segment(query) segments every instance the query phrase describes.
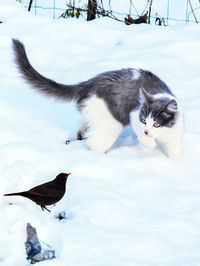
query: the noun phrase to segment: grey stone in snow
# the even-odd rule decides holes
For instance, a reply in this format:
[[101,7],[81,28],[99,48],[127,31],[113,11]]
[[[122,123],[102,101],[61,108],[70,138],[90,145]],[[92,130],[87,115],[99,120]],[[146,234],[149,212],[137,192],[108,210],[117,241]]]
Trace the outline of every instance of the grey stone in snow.
[[31,264],[35,264],[34,263],[46,260],[50,260],[54,258],[55,258],[55,250],[51,250],[43,249],[42,248],[38,238],[37,235],[36,229],[33,227],[28,223],[26,229],[27,234],[27,238],[25,243],[25,247],[27,256],[27,260],[31,260]]

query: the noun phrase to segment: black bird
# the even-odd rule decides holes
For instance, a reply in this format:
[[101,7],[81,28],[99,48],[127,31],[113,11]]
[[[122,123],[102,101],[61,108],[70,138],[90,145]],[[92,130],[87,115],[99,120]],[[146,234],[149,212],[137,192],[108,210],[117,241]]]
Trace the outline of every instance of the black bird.
[[61,174],[57,175],[55,179],[51,181],[37,186],[27,191],[21,192],[12,193],[8,194],[4,194],[4,196],[22,196],[28,198],[33,201],[37,204],[41,206],[42,210],[46,209],[46,210],[50,212],[51,211],[46,208],[46,205],[51,205],[57,203],[64,196],[65,192],[66,183],[68,176],[72,173],[59,173]]

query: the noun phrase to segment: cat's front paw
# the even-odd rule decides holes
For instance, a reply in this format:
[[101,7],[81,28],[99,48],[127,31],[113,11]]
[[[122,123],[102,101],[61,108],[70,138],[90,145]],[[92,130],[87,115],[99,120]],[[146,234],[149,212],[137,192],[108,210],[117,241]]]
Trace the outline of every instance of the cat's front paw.
[[181,152],[181,145],[179,144],[174,143],[173,145],[170,143],[166,144],[164,146],[164,151],[167,157],[176,157],[180,156]]
[[143,136],[138,138],[141,143],[145,146],[149,148],[153,149],[157,146],[157,142],[153,137]]
[[166,149],[165,152],[166,156],[169,157],[176,157],[180,156],[181,152],[181,150],[179,149],[169,149],[171,150]]

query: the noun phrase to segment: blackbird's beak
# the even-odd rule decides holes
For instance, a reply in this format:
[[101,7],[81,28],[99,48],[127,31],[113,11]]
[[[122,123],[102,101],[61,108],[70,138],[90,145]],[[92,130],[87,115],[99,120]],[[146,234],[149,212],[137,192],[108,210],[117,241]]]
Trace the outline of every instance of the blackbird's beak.
[[71,176],[71,173],[67,173],[67,178],[70,174]]

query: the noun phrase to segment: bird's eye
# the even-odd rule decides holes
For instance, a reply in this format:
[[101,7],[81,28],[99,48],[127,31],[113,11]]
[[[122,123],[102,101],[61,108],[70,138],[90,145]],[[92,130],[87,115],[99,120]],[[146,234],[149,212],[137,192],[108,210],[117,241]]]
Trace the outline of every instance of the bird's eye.
[[141,122],[144,124],[146,124],[146,121],[143,119],[141,119]]
[[157,128],[160,127],[160,124],[156,122],[152,125]]

